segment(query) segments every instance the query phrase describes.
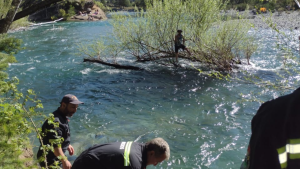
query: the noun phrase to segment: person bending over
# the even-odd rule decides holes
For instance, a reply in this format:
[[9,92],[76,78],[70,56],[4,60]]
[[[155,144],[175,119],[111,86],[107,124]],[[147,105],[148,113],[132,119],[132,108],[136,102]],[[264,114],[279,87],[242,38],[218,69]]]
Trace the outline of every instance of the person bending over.
[[91,147],[86,150],[80,154],[78,158],[73,163],[72,169],[100,169],[98,168],[105,169],[145,169],[147,165],[153,165],[155,166],[170,157],[170,151],[168,143],[164,139],[160,138],[156,138],[144,144],[139,143],[130,141],[126,142],[119,142],[103,144],[98,144]]

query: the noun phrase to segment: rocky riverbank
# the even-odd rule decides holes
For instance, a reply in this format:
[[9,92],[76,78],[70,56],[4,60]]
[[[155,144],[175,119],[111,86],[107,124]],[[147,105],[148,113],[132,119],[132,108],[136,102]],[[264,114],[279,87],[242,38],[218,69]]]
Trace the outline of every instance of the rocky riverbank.
[[77,21],[75,20],[82,21],[93,21],[106,20],[107,18],[104,12],[103,11],[103,10],[98,7],[94,5],[90,12],[87,15],[87,11],[82,11],[82,14],[78,14],[74,16],[72,16],[70,20]]
[[238,13],[246,18],[244,19],[248,19],[256,28],[269,28],[269,26],[267,25],[265,20],[271,20],[274,26],[275,24],[278,29],[300,29],[300,19],[299,21],[300,15],[300,10],[296,10],[298,11],[286,11],[270,13],[256,14],[255,12],[249,11],[240,12]]
[[269,14],[265,14],[256,16],[254,19],[250,19],[250,20],[256,27],[261,28],[268,28],[267,24],[264,21],[263,23],[263,18],[268,19],[266,18],[270,18],[274,24],[276,24],[278,29],[299,29],[300,27],[300,19],[299,21],[300,15],[300,11],[285,11],[281,12],[276,12],[271,15]]

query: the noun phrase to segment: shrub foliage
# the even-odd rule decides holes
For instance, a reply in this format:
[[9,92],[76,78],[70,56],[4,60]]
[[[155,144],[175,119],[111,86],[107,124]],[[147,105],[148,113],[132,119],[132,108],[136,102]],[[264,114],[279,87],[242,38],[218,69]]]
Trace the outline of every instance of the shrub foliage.
[[[33,90],[29,89],[26,94],[19,92],[17,87],[19,82],[17,78],[15,77],[8,79],[8,74],[4,72],[10,63],[17,62],[13,54],[17,53],[21,48],[21,40],[9,36],[5,34],[0,34],[0,108],[0,168],[6,169],[17,168],[19,169],[36,167],[35,164],[28,166],[24,165],[26,161],[31,161],[34,159],[21,159],[20,156],[25,148],[31,147],[28,136],[32,132],[34,131],[41,142],[43,134],[44,135],[35,123],[37,118],[46,117],[41,115],[40,111],[43,107],[41,101],[35,98],[35,94]],[[53,145],[43,145],[44,155],[49,151],[53,151]],[[47,120],[55,126],[59,125],[54,122],[54,117],[50,115],[49,119]],[[61,143],[61,138],[57,138],[56,142]],[[55,168],[61,168],[57,164]],[[43,157],[39,160],[45,160]]]

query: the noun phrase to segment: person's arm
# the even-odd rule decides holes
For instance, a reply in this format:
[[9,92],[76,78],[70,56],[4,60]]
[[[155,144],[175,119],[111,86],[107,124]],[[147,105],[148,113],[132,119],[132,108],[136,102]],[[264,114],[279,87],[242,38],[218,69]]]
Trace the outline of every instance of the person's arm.
[[71,144],[70,144],[68,148],[66,149],[69,151],[69,155],[71,155],[71,157],[74,153],[74,149]]
[[178,39],[176,34],[174,41],[176,43]]
[[54,154],[57,158],[59,156],[61,157],[61,161],[62,163],[63,169],[71,169],[72,165],[71,164],[67,159],[67,158],[64,154],[61,147],[58,147],[54,148]]
[[[62,163],[63,169],[71,169],[72,165],[71,164],[68,160],[66,156],[65,156],[63,151],[61,147],[62,146],[60,146],[56,144],[52,145],[54,146],[54,154],[56,157],[60,156],[61,157],[60,160]],[[56,132],[56,134],[52,133],[54,135],[50,138],[54,139],[58,138],[62,138],[63,136],[63,134],[64,130],[62,125],[60,123],[59,127],[57,127],[55,128]],[[57,122],[56,120],[55,122]]]

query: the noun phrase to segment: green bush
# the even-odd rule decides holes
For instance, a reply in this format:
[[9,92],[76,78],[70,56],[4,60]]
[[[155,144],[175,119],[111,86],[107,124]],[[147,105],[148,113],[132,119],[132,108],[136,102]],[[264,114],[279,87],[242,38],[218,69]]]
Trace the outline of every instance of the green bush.
[[130,1],[129,0],[120,1],[123,3],[119,4],[126,7],[130,7],[131,5]]
[[[14,102],[19,99],[16,95],[16,100],[12,101],[8,101],[12,97],[6,99],[2,98],[0,102],[0,125],[1,123],[0,132],[0,153],[1,151],[0,158],[2,159],[0,163],[0,168],[26,168],[23,161],[19,157],[22,153],[22,151],[25,147],[24,143],[29,141],[28,139],[28,135],[31,131],[30,126],[30,122],[27,121],[22,106],[22,102]],[[18,81],[15,79],[7,84],[10,86],[15,86],[11,89],[15,89]]]
[[242,11],[243,11],[247,8],[247,4],[246,3],[242,3],[240,4],[239,4],[236,6],[237,10]]
[[51,16],[51,20],[56,20],[57,18],[57,16]]
[[105,6],[100,2],[99,1],[95,1],[94,4],[100,8],[100,9],[105,10]]
[[278,9],[278,12],[281,12],[285,11],[285,8],[282,8],[282,7]]
[[59,9],[58,17],[61,18],[67,19],[66,13],[64,9]]
[[[9,36],[6,34],[0,34],[0,52],[5,53],[9,55],[12,55],[18,52],[21,48],[20,46],[21,46],[22,41],[11,36]],[[2,63],[4,62],[2,61],[1,61]],[[0,70],[1,72],[1,68]]]
[[81,11],[82,10],[82,6],[81,6],[80,2],[76,1],[77,2],[72,2],[70,5],[74,6],[75,11]]
[[8,75],[6,72],[4,72],[8,66],[8,63],[12,63],[16,62],[16,60],[13,55],[13,54],[18,52],[20,50],[21,40],[17,39],[13,37],[10,37],[6,34],[0,34],[0,95],[7,92],[9,89],[9,85],[4,81],[7,79]]
[[[13,54],[17,53],[20,50],[21,40],[17,39],[6,34],[0,34],[0,160],[0,168],[5,169],[18,168],[16,169],[39,168],[34,164],[28,166],[27,161],[33,161],[33,157],[29,158],[19,158],[24,152],[24,150],[32,147],[30,144],[28,136],[31,132],[35,131],[40,140],[44,133],[40,133],[41,129],[37,128],[32,118],[42,118],[42,114],[36,110],[43,108],[41,101],[35,99],[35,92],[29,89],[25,95],[18,91],[17,87],[19,82],[18,78],[14,78],[7,80],[8,75],[5,71],[9,63],[17,62]],[[54,148],[50,145],[43,145],[44,154]],[[53,115],[46,119],[53,121]],[[61,139],[59,138],[55,141],[59,142]],[[56,168],[60,168],[58,165]]]
[[6,81],[8,75],[4,72],[10,63],[17,62],[12,54],[16,53],[20,50],[21,40],[9,36],[5,34],[0,34],[0,90],[0,153],[0,169],[19,168],[27,168],[25,165],[25,161],[18,157],[23,153],[23,149],[28,146],[29,142],[28,135],[31,131],[31,127],[30,123],[27,119],[28,115],[24,112],[23,108],[25,105],[25,100],[22,101],[23,95],[17,91],[18,78],[14,78],[10,81]]
[[267,10],[269,10],[273,12],[275,11],[275,3],[273,2],[269,2],[266,6]]
[[75,8],[74,6],[70,5],[67,16],[67,20],[68,19],[73,16],[76,15]]

